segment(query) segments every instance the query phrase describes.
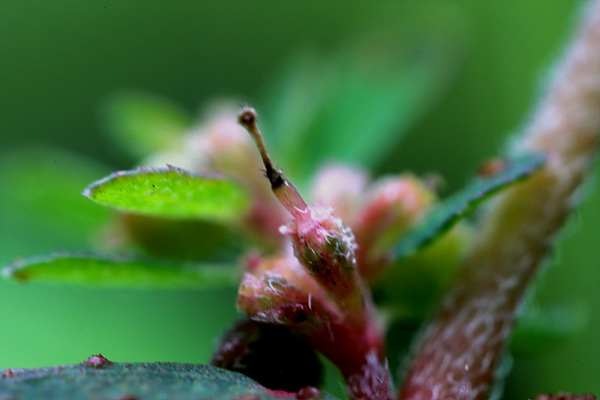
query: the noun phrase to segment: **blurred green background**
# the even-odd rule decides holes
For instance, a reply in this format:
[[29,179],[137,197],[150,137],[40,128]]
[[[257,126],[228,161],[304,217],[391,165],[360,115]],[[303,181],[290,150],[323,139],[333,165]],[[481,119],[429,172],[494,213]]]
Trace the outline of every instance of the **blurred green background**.
[[[536,99],[550,65],[567,40],[581,1],[501,1],[343,2],[296,1],[276,4],[271,2],[103,1],[22,1],[0,0],[0,158],[9,150],[30,143],[49,145],[75,152],[104,164],[105,171],[130,168],[134,162],[102,134],[98,116],[99,104],[118,89],[139,89],[170,98],[195,114],[212,98],[232,97],[253,104],[263,98],[264,86],[297,49],[315,48],[327,55],[374,25],[406,24],[406,10],[416,7],[453,16],[466,37],[467,48],[458,72],[443,96],[410,129],[410,135],[380,166],[379,173],[413,170],[420,173],[438,171],[446,178],[450,190],[458,188],[483,160],[495,155],[507,136],[523,123]],[[0,369],[75,363],[98,352],[115,361],[154,361],[207,362],[215,339],[235,317],[234,290],[191,292],[146,292],[0,283]],[[551,270],[540,279],[540,296],[551,305],[555,298],[586,300],[591,309],[589,326],[570,341],[542,354],[516,357],[507,385],[506,398],[526,399],[540,392],[564,391],[600,393],[600,206],[600,190],[591,188],[584,203],[570,223],[553,258]],[[5,206],[0,211],[0,264],[25,256],[61,249],[79,249],[85,246],[84,238],[56,231],[40,233],[33,220],[19,215],[19,211]],[[26,191],[31,188],[6,187],[10,174],[0,175],[2,191]],[[42,173],[44,166],[31,158],[32,173]],[[42,212],[36,218],[53,218]]]

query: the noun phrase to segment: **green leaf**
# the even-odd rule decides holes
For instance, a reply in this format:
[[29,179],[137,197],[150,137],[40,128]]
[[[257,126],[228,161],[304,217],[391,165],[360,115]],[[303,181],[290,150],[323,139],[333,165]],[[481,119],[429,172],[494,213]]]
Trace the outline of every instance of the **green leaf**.
[[111,214],[109,210],[98,207],[81,197],[80,192],[83,187],[96,177],[108,173],[110,169],[89,159],[67,151],[45,146],[26,146],[4,151],[0,155],[0,238],[0,260],[11,259],[19,254],[33,254],[52,250],[58,247],[87,247],[99,228],[105,224]]
[[109,135],[127,151],[134,156],[141,157],[147,156],[152,153],[176,148],[179,144],[178,137],[192,125],[192,119],[188,114],[171,101],[157,96],[139,92],[125,91],[114,95],[106,101],[101,114],[104,126]]
[[[466,42],[465,28],[458,22],[454,9],[443,7],[433,13],[422,7],[406,5],[405,19],[392,24],[382,24],[380,15],[373,25],[360,30],[361,34],[352,45],[337,52],[324,54],[306,51],[296,56],[284,69],[277,80],[269,88],[269,97],[264,108],[270,112],[265,118],[267,137],[273,137],[276,156],[286,164],[281,166],[295,181],[305,181],[322,164],[329,161],[346,162],[366,167],[377,165],[393,150],[403,136],[441,96],[454,76],[465,52]],[[381,26],[395,27],[384,30]]]
[[475,210],[478,206],[493,195],[513,184],[528,177],[541,168],[545,162],[545,154],[533,154],[508,161],[503,170],[487,178],[478,178],[461,191],[434,206],[417,227],[402,238],[401,242],[394,250],[394,259],[399,259],[410,255],[430,244]]
[[241,186],[230,180],[214,175],[204,175],[169,166],[163,169],[141,168],[134,170],[117,172],[88,186],[82,194],[87,197],[103,205],[111,207],[121,211],[146,215],[180,219],[200,219],[218,221],[231,221],[242,216],[249,206],[249,195]]
[[142,259],[130,256],[112,256],[88,253],[66,252],[61,252],[48,255],[17,260],[12,264],[2,268],[1,274],[3,278],[21,282],[49,282],[102,287],[148,289],[160,289],[199,288],[233,286],[239,283],[241,273],[239,269],[231,265],[211,265],[184,263],[171,263]]
[[[76,400],[85,399],[110,400],[132,398],[147,400],[272,400],[295,399],[295,394],[270,391],[244,375],[210,366],[172,363],[113,363],[94,355],[82,364],[45,368],[22,370],[8,370],[0,371],[0,399],[17,398],[21,400],[57,399],[64,400]],[[323,393],[321,400],[336,400],[332,397]]]

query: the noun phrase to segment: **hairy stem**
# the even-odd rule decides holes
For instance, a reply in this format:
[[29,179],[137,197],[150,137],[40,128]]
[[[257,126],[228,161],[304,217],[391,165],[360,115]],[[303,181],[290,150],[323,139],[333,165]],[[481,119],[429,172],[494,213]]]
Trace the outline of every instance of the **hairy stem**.
[[524,135],[514,146],[516,152],[544,152],[548,154],[548,165],[530,179],[503,193],[482,217],[477,240],[464,260],[461,275],[445,298],[439,311],[424,333],[404,382],[398,399],[472,399],[481,400],[487,398],[497,374],[499,364],[518,308],[526,291],[576,200],[576,192],[590,166],[599,142],[600,120],[600,1],[592,1],[586,11],[587,19],[556,73],[548,94],[540,105]]
[[374,310],[371,305],[367,310],[362,321],[333,321],[326,330],[310,335],[301,335],[306,341],[328,358],[339,368],[346,382],[347,393],[350,400],[389,400],[394,399],[387,362],[384,355],[384,341],[383,334],[378,323],[375,319]]

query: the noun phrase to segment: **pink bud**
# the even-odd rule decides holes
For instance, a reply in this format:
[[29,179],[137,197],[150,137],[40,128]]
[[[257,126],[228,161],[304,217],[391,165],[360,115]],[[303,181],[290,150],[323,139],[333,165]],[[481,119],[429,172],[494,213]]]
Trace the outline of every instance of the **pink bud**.
[[326,319],[339,317],[335,307],[331,305],[328,296],[323,290],[299,263],[295,257],[291,256],[276,257],[264,259],[258,266],[254,266],[252,272],[244,274],[238,293],[238,308],[251,316],[254,320],[285,325],[295,325],[309,320],[314,324]]
[[407,229],[413,226],[427,211],[435,199],[435,193],[416,177],[409,175],[382,179],[375,182],[367,193],[357,216],[352,225],[359,248],[357,254],[358,261],[361,268],[361,273],[365,278],[370,278],[378,274],[386,264],[387,251]]
[[280,231],[291,238],[295,256],[324,289],[332,294],[337,301],[343,304],[349,302],[351,306],[360,309],[360,294],[361,290],[358,276],[355,253],[356,245],[351,229],[342,224],[341,220],[333,215],[333,208],[320,206],[310,206],[302,213],[301,218],[295,220],[280,228]]

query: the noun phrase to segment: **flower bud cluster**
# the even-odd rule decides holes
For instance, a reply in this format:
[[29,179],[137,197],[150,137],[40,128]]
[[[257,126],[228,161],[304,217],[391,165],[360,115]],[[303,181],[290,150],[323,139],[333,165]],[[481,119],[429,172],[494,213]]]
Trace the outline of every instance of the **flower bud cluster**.
[[333,207],[336,211],[341,210],[345,221],[354,233],[356,245],[356,261],[362,277],[368,281],[376,277],[390,264],[390,249],[406,231],[415,225],[427,212],[436,199],[434,192],[421,180],[411,175],[405,175],[381,178],[370,184],[365,173],[343,166],[329,166],[316,178],[314,198]]
[[281,254],[260,259],[254,258],[248,263],[248,270],[239,289],[238,308],[249,315],[254,321],[288,327],[313,348],[321,352],[338,366],[350,385],[350,391],[355,399],[390,398],[389,378],[384,357],[384,332],[376,313],[370,292],[363,279],[371,279],[390,263],[388,256],[395,239],[420,219],[434,200],[433,192],[413,176],[403,176],[382,180],[368,186],[369,180],[365,173],[344,167],[328,167],[316,179],[315,199],[328,205],[307,205],[296,189],[272,164],[256,122],[257,116],[253,109],[244,107],[237,118],[254,139],[265,167],[265,173],[274,196],[292,217],[291,221],[280,227],[279,232],[290,239],[287,246],[283,245]]

